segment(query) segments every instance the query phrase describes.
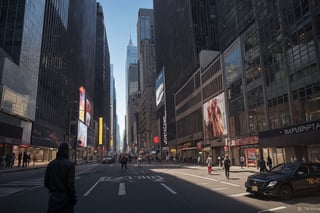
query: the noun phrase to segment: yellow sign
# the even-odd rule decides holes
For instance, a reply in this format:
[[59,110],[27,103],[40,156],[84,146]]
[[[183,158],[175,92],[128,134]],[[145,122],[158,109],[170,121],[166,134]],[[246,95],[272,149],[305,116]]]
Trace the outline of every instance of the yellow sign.
[[98,144],[101,145],[102,145],[103,137],[102,138],[103,134],[103,117],[99,117],[99,134],[98,132],[99,136],[98,138],[99,138]]

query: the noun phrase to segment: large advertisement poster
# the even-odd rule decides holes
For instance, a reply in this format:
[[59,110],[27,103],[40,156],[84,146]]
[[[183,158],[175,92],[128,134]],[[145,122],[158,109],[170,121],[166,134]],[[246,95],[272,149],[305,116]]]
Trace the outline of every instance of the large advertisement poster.
[[86,113],[85,118],[86,116],[86,122],[85,122],[87,126],[90,126],[91,122],[92,112],[92,105],[91,101],[87,98],[86,99],[86,105],[85,109]]
[[211,99],[204,104],[203,109],[204,120],[205,130],[205,138],[207,139],[211,139],[227,135],[226,114],[224,93],[221,93],[221,94]]
[[156,90],[156,106],[159,107],[159,105],[164,103],[164,92],[165,88],[164,81],[164,70],[162,69],[158,76],[157,76],[155,84]]
[[82,120],[80,121],[85,122],[85,88],[81,86],[79,89],[79,120]]
[[80,121],[78,121],[78,131],[77,140],[81,142],[79,145],[81,147],[87,147],[87,126],[83,123]]

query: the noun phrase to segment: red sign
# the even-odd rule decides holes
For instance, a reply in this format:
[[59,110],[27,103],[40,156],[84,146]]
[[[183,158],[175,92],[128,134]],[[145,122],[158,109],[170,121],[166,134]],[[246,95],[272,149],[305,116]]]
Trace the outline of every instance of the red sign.
[[161,141],[160,140],[159,136],[155,136],[153,140],[154,143],[157,144]]

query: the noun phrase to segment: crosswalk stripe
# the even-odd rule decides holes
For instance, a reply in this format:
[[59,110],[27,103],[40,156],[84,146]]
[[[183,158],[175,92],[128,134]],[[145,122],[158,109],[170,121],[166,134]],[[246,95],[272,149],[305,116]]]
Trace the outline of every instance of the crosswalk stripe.
[[219,190],[224,190],[228,188],[213,188],[212,190],[218,191]]
[[240,187],[240,185],[236,184],[229,183],[227,182],[222,182],[224,181],[220,182],[221,183],[233,186]]
[[275,211],[287,208],[285,206],[281,206],[279,207],[278,207],[270,209],[259,211],[258,212],[258,213],[269,212]]
[[243,193],[228,195],[231,197],[237,197],[244,196],[250,194],[250,193],[245,192],[247,193]]
[[121,196],[126,195],[125,184],[126,183],[121,183],[119,184],[119,188],[118,195]]

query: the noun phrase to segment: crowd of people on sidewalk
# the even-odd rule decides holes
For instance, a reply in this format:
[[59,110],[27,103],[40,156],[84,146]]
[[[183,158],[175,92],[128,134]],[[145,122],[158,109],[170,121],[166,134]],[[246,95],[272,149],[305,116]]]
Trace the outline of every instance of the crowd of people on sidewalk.
[[[24,152],[19,152],[18,156],[13,152],[10,154],[4,154],[1,158],[1,165],[0,167],[1,169],[17,167],[24,167],[24,168],[29,166],[31,161],[31,157],[30,153]],[[32,158],[33,164],[34,167],[36,160],[37,162],[37,157],[35,153]],[[17,165],[15,165],[15,163],[17,160]]]

